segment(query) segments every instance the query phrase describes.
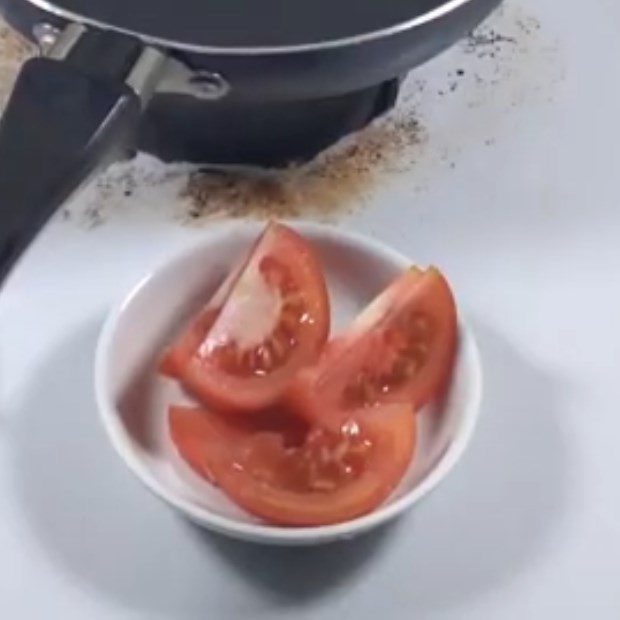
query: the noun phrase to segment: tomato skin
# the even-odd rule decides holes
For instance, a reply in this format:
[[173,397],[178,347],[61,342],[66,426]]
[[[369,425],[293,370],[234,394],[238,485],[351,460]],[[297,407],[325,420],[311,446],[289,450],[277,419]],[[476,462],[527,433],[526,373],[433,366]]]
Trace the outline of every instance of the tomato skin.
[[[328,337],[330,326],[330,311],[327,289],[321,265],[311,246],[297,233],[281,224],[270,224],[263,236],[263,242],[259,243],[257,253],[263,252],[267,256],[274,256],[290,269],[296,283],[301,287],[311,320],[303,329],[299,327],[296,333],[297,347],[285,364],[262,376],[252,375],[240,376],[228,371],[209,353],[203,354],[200,346],[184,365],[180,376],[182,384],[186,389],[209,407],[236,413],[253,413],[274,404],[281,396],[293,375],[303,367],[316,361]],[[226,305],[235,303],[235,287],[227,297]],[[248,269],[260,256],[254,256],[245,264]],[[218,329],[217,320],[210,333]],[[246,320],[251,321],[254,317],[248,316]],[[222,309],[220,319],[226,310]]]
[[252,249],[248,255],[232,269],[216,290],[213,296],[188,325],[176,338],[172,344],[164,351],[158,365],[158,370],[162,375],[179,380],[185,368],[215,322],[224,304],[234,287],[255,248],[256,248],[260,240],[254,244]]
[[[396,402],[408,402],[416,411],[442,394],[450,381],[457,345],[457,310],[451,290],[443,275],[435,268],[431,267],[425,272],[410,270],[397,279],[364,310],[345,334],[330,340],[317,364],[301,370],[289,385],[283,399],[289,407],[300,412],[310,421],[328,423],[330,416],[337,425],[342,415],[346,415],[348,407],[343,404],[343,395],[355,378],[363,374],[369,369],[376,369],[395,356],[390,343],[386,343],[386,336],[404,313],[413,312],[432,318],[434,334],[427,355],[413,376],[395,389],[385,392],[375,391],[371,402],[365,403],[366,407]],[[396,332],[395,341],[408,335]]]
[[220,310],[220,307],[207,307],[200,312],[199,316],[194,319],[191,324],[164,353],[161,358],[158,365],[158,371],[163,375],[172,378],[178,379],[182,374],[184,369],[191,359],[194,353],[214,323]]
[[183,407],[171,407],[169,417],[171,437],[180,454],[198,474],[210,481],[214,481],[230,498],[247,511],[273,524],[289,526],[317,526],[346,521],[370,512],[386,499],[398,484],[412,459],[416,441],[416,419],[408,406],[402,404],[358,412],[353,416],[362,434],[372,442],[372,450],[359,476],[333,491],[325,492],[298,491],[271,485],[255,478],[243,465],[244,454],[262,449],[265,467],[277,467],[278,460],[272,454],[284,451],[273,431],[253,433],[234,425],[231,420],[202,409]]

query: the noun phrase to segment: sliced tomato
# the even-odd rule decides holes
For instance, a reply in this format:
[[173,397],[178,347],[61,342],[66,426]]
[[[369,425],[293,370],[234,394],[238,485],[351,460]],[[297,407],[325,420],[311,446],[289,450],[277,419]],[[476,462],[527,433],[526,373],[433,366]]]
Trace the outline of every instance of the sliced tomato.
[[398,404],[354,412],[336,431],[314,426],[300,427],[293,417],[260,416],[260,425],[195,408],[171,407],[169,417],[171,437],[179,453],[197,473],[218,486],[235,502],[249,512],[274,524],[294,526],[315,526],[345,521],[369,512],[385,500],[397,485],[412,459],[416,441],[416,418],[408,405]]
[[[225,301],[210,324],[206,313],[204,321],[198,318],[198,329],[194,329],[182,349],[180,379],[184,386],[207,405],[220,409],[239,411],[255,411],[269,406],[279,398],[293,375],[300,369],[316,360],[328,336],[330,315],[325,279],[319,261],[310,245],[294,231],[281,224],[272,223],[268,227],[226,295]],[[190,349],[194,349],[188,360],[184,354]]]
[[363,311],[345,334],[331,341],[316,365],[300,371],[290,385],[285,396],[285,401],[312,420],[332,418],[336,424],[351,410],[394,402],[407,402],[417,410],[439,394],[449,379],[454,361],[457,339],[457,311],[451,290],[443,275],[433,267],[424,272],[413,267],[396,280]]
[[213,296],[189,325],[165,351],[161,358],[158,368],[161,373],[167,376],[178,379],[196,351],[207,335],[219,314],[224,303],[228,297],[248,260],[249,255],[235,267],[220,285]]

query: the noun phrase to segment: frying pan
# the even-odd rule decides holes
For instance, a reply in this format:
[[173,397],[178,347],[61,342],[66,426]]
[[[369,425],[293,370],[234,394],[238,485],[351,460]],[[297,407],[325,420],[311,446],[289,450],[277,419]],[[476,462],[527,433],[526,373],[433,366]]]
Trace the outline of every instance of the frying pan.
[[218,100],[232,106],[248,101],[251,107],[266,102],[311,101],[354,93],[400,76],[450,45],[477,24],[500,2],[494,0],[55,0],[1,0],[4,15],[25,14],[45,53],[24,63],[0,123],[0,282],[49,217],[82,183],[103,166],[132,152],[141,115],[148,111],[154,94],[168,93],[172,97],[188,97],[202,105]]

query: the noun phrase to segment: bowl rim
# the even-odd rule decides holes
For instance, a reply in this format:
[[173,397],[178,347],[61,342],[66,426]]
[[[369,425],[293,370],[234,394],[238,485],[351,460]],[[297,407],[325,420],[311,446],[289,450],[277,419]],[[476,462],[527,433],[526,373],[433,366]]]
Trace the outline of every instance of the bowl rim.
[[[215,531],[235,538],[257,542],[288,544],[301,544],[354,536],[393,519],[410,508],[434,489],[452,470],[464,453],[471,440],[479,416],[482,397],[482,371],[479,351],[472,331],[459,312],[459,342],[463,350],[467,349],[471,364],[470,388],[472,395],[463,406],[453,437],[447,448],[422,480],[402,497],[380,506],[370,513],[345,522],[330,525],[307,527],[287,527],[256,523],[240,522],[198,506],[173,492],[154,477],[125,440],[125,433],[116,407],[108,391],[108,363],[115,334],[125,310],[154,277],[209,245],[217,238],[237,230],[261,230],[262,222],[236,222],[231,226],[215,226],[201,239],[162,261],[141,278],[108,315],[102,327],[96,348],[94,371],[95,395],[100,420],[116,453],[135,476],[155,495],[177,509],[194,522]],[[285,222],[302,234],[334,240],[344,240],[349,244],[406,268],[414,262],[403,253],[373,238],[357,232],[344,231],[331,225],[300,221]]]

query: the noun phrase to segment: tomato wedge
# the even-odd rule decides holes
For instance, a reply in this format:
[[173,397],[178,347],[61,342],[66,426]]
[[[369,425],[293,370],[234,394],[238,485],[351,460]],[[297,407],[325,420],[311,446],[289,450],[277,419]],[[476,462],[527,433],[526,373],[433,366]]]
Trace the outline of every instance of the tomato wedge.
[[409,403],[416,411],[439,394],[449,379],[454,360],[457,340],[457,311],[451,290],[443,275],[434,267],[424,272],[413,267],[397,279],[364,310],[345,334],[331,341],[316,365],[300,371],[287,390],[285,399],[288,404],[305,415],[311,421],[332,419],[336,425],[351,410],[397,402]]
[[224,298],[223,304],[211,303],[176,346],[175,368],[183,385],[208,406],[220,409],[239,411],[256,411],[269,406],[279,398],[294,374],[306,365],[316,361],[329,333],[330,313],[325,279],[319,262],[310,245],[294,231],[282,224],[270,223],[240,271],[217,297]]
[[172,378],[180,378],[183,371],[215,322],[224,304],[247,262],[250,257],[247,257],[233,269],[220,285],[211,299],[201,310],[186,329],[180,334],[172,345],[162,355],[158,368],[161,373]]
[[416,441],[416,418],[408,405],[398,404],[355,412],[335,431],[315,426],[301,426],[290,416],[262,416],[251,420],[219,415],[203,409],[173,406],[168,413],[171,437],[182,458],[200,475],[219,486],[231,499],[249,512],[273,524],[293,526],[315,526],[341,522],[368,513],[385,500],[397,485],[412,459]]

